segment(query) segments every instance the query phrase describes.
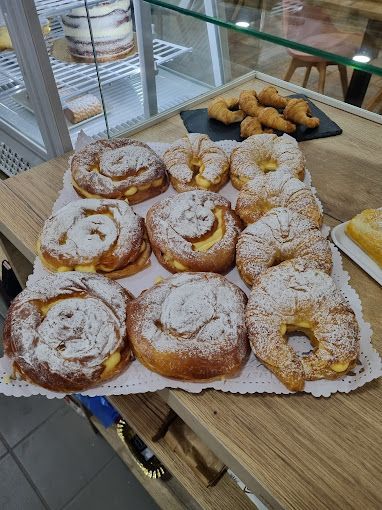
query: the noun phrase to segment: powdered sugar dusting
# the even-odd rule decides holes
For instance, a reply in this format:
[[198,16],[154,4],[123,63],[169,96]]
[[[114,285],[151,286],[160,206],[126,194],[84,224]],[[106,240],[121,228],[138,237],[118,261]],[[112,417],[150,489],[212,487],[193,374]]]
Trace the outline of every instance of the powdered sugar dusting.
[[323,237],[319,229],[308,219],[286,208],[274,208],[264,215],[255,223],[248,226],[239,236],[236,259],[239,270],[247,282],[252,283],[258,275],[270,267],[281,262],[291,260],[304,260],[308,268],[315,268],[330,273],[332,265],[332,259],[329,241]]
[[162,352],[180,352],[186,355],[193,353],[198,356],[212,360],[215,353],[224,350],[228,351],[237,346],[243,358],[246,353],[246,344],[239,341],[245,331],[244,314],[246,298],[240,289],[220,276],[212,273],[185,273],[176,275],[141,295],[138,300],[146,312],[142,319],[141,332],[143,337],[156,349]]
[[210,182],[216,182],[228,168],[229,163],[224,151],[211,141],[207,135],[198,134],[194,133],[175,141],[164,154],[164,160],[168,169],[170,174],[178,180],[184,183],[190,183],[193,177],[193,171],[191,167],[191,163],[193,159],[201,160],[204,166],[202,176]]
[[259,164],[263,160],[275,160],[278,168],[282,168],[298,179],[304,170],[305,159],[295,139],[290,136],[285,134],[280,137],[274,134],[262,134],[249,137],[236,149],[231,153],[231,173],[237,177],[253,178],[257,175],[264,173]]
[[[240,230],[236,216],[230,208],[230,202],[222,196],[216,193],[199,190],[195,190],[174,195],[155,204],[149,211],[146,219],[149,229],[150,238],[156,243],[173,254],[177,259],[195,262],[201,258],[219,252],[223,247],[231,246],[233,250]],[[224,208],[225,231],[222,239],[217,242],[206,252],[193,251],[192,241],[212,232],[216,222],[214,210],[219,207]]]
[[112,198],[121,198],[129,187],[150,184],[157,179],[166,177],[166,170],[163,162],[152,149],[142,142],[128,139],[116,139],[114,140],[99,140],[86,146],[72,157],[71,164],[72,177],[80,187],[90,193]]
[[[18,296],[12,305],[13,317],[11,324],[11,341],[15,360],[24,366],[41,367],[40,376],[49,378],[49,373],[64,376],[68,374],[79,374],[90,378],[110,354],[122,347],[125,340],[126,330],[126,308],[128,299],[122,288],[118,284],[98,275],[92,275],[80,273],[48,275],[31,285]],[[40,311],[40,304],[50,303],[52,299],[56,301],[47,312],[45,318]]]
[[320,226],[322,221],[322,211],[311,188],[282,169],[273,172],[257,175],[243,187],[239,194],[236,209],[238,213],[246,223],[253,223],[269,210],[276,207],[285,207],[291,210],[309,218],[315,225]]
[[[354,362],[358,357],[360,340],[358,325],[353,312],[335,285],[333,280],[322,271],[308,269],[305,264],[289,263],[269,270],[259,276],[252,290],[246,312],[246,319],[250,341],[255,354],[287,378],[299,377],[310,380],[324,377],[334,373],[329,367],[334,363]],[[280,331],[282,324],[294,324],[302,320],[312,323],[312,329],[320,347],[316,352],[300,358],[285,341]]]
[[120,265],[125,265],[126,260],[137,255],[142,243],[144,232],[142,219],[137,216],[125,201],[101,199],[84,199],[71,202],[58,211],[45,222],[40,240],[41,252],[49,254],[49,258],[55,258],[58,264],[72,266],[89,263],[102,265],[105,258],[115,257],[121,259]]

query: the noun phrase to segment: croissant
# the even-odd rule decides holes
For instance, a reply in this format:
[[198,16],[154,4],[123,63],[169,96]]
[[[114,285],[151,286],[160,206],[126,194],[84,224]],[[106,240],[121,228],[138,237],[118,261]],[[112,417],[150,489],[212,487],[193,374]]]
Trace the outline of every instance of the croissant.
[[269,107],[262,107],[258,114],[258,120],[264,125],[271,128],[288,133],[293,133],[296,129],[296,125],[290,122],[283,117],[275,108]]
[[316,117],[311,117],[309,105],[304,99],[298,98],[300,99],[289,99],[288,103],[283,112],[285,118],[294,122],[300,124],[304,125],[310,128],[315,128],[319,126],[320,120]]
[[257,117],[259,107],[260,107],[257,96],[255,90],[245,90],[240,93],[239,100],[239,105],[241,110],[248,115],[253,117]]
[[258,95],[258,100],[259,98],[260,103],[266,106],[271,106],[277,108],[283,108],[287,105],[288,99],[280,95],[279,94],[276,88],[272,86],[268,86],[261,91]]
[[218,97],[208,106],[208,117],[218,120],[227,125],[238,122],[241,122],[245,116],[244,112],[239,109],[239,100],[236,98],[228,98]]
[[240,134],[242,138],[247,138],[253,135],[267,133],[273,133],[273,129],[267,128],[263,129],[263,127],[257,117],[248,116],[241,122],[240,129]]

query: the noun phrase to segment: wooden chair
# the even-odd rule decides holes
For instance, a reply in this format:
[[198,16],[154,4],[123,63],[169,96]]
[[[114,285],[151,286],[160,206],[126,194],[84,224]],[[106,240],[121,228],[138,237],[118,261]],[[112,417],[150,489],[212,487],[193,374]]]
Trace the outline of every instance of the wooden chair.
[[[321,7],[306,5],[300,0],[283,0],[283,22],[284,36],[289,40],[312,47],[347,56],[353,56],[359,47],[361,39],[360,34],[351,34],[338,30],[328,15],[323,11]],[[337,65],[340,76],[343,94],[345,98],[348,85],[347,71],[346,66],[300,51],[288,48],[288,52],[292,59],[284,78],[285,81],[290,81],[296,69],[302,67],[306,68],[302,87],[306,87],[312,67],[316,68],[319,74],[318,92],[324,93],[327,67],[331,65]]]

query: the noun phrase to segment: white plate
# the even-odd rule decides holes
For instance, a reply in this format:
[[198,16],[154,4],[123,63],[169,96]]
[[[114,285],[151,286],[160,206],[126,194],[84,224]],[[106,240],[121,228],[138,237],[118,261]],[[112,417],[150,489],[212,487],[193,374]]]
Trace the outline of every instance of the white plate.
[[331,234],[332,239],[335,244],[355,262],[374,279],[382,286],[382,270],[379,265],[348,236],[345,231],[345,227],[348,222],[346,222],[338,225],[332,229]]

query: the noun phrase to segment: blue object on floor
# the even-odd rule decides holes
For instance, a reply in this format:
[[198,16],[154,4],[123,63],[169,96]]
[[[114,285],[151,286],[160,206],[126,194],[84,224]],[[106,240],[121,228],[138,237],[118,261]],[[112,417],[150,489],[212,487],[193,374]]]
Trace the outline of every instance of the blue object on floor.
[[80,394],[76,394],[75,397],[78,400],[100,421],[105,428],[109,427],[117,421],[120,417],[118,412],[114,408],[108,401],[105,397],[99,396],[93,397],[85,396]]

